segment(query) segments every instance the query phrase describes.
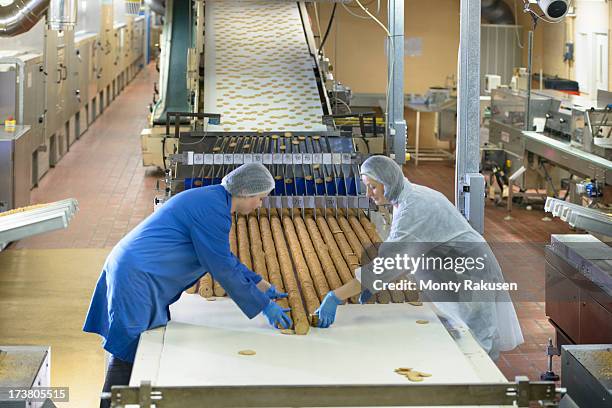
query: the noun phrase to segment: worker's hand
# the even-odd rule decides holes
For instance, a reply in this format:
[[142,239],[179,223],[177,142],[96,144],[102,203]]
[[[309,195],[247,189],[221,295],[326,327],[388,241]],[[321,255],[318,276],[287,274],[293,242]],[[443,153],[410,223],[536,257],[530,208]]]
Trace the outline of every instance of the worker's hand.
[[288,294],[277,290],[274,285],[270,285],[268,289],[265,291],[265,295],[269,297],[268,298],[272,299],[276,299],[287,298]]
[[372,296],[372,294],[368,289],[364,289],[361,293],[359,299],[359,303],[361,304],[365,304]]
[[319,319],[318,327],[322,328],[326,328],[333,324],[335,319],[336,311],[338,305],[342,304],[342,300],[337,297],[333,291],[329,291],[323,300],[319,308],[315,312]]
[[282,308],[277,304],[273,301],[269,301],[271,302],[263,309],[263,313],[267,318],[270,324],[274,327],[280,327],[284,329],[288,329],[292,327],[292,322],[291,318],[284,313],[291,311],[289,308]]

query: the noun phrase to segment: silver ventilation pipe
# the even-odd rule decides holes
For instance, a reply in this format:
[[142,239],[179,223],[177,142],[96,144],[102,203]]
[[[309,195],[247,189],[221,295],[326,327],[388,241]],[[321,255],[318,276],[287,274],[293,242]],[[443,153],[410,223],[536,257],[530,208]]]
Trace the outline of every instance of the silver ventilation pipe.
[[47,24],[50,29],[56,31],[69,30],[73,30],[76,24],[77,18],[77,0],[51,0],[49,7]]
[[42,18],[49,5],[50,0],[17,0],[6,6],[0,6],[0,37],[10,37],[27,32]]
[[52,30],[72,30],[76,24],[77,12],[77,0],[16,0],[6,6],[0,6],[0,37],[12,37],[29,31],[44,15],[48,9],[48,27]]

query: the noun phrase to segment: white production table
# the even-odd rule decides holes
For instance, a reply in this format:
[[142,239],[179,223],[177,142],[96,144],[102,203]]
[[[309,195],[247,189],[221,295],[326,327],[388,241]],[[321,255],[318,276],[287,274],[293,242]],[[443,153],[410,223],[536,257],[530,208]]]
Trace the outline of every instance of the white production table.
[[[335,324],[329,329],[312,328],[306,336],[284,335],[270,327],[264,317],[259,316],[249,321],[229,298],[208,301],[196,295],[185,294],[171,308],[172,319],[167,326],[147,331],[141,336],[130,384],[137,387],[143,381],[151,381],[153,386],[204,386],[358,384],[410,384],[407,379],[393,372],[395,368],[406,367],[433,374],[422,383],[503,383],[507,380],[466,329],[460,329],[451,336],[428,304],[417,306],[406,304],[368,305],[344,305],[339,307]],[[238,350],[253,349],[257,354],[253,356],[238,355]],[[417,319],[429,320],[429,324],[416,324]]]

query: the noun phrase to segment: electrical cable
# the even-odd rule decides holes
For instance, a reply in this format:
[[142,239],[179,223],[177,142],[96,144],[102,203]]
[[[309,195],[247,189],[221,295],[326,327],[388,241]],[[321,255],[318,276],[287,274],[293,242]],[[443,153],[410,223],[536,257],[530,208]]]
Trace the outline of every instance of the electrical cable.
[[352,113],[352,111],[349,105],[345,102],[339,98],[338,97],[334,97],[334,100],[340,102],[342,104],[348,109],[349,113]]
[[391,35],[389,31],[384,24],[379,21],[373,14],[371,14],[369,10],[365,8],[359,0],[354,0],[366,14],[372,18],[382,29],[386,32],[389,37],[391,37]]
[[363,16],[356,14],[349,9],[344,3],[342,3],[342,7],[351,15],[355,17],[361,19],[368,20],[371,18],[368,16]]
[[322,40],[319,47],[319,53],[318,51],[319,56],[322,55],[323,51],[323,47],[328,37],[332,24],[334,20],[335,14],[337,7],[337,3],[335,3],[333,8],[332,11],[328,25],[326,31]]
[[316,2],[314,2],[313,5],[314,7],[315,19],[317,27],[317,35],[320,43],[321,39],[321,33],[320,20],[318,12],[318,7]]
[[[369,16],[365,16],[359,15],[355,13],[350,10],[352,8],[359,8],[357,7],[352,6],[342,3],[341,2],[342,7],[351,15],[357,18],[364,19],[369,19]],[[381,5],[380,0],[378,0],[377,3],[377,8],[376,15],[380,15],[380,11]],[[369,2],[371,3],[364,4],[364,6],[367,6],[373,3],[373,1]]]
[[521,42],[519,33],[518,22],[518,15],[517,4],[517,0],[514,0],[514,8],[515,14],[514,12],[515,26],[515,31],[519,48],[523,50],[524,46]]
[[388,50],[390,62],[389,73],[387,81],[386,93],[385,122],[387,124],[389,124],[388,115],[389,117],[389,107],[390,103],[389,99],[390,91],[390,86],[394,73],[395,56],[394,53],[394,39],[389,31],[386,26],[366,9],[359,0],[354,0],[362,10],[376,22],[386,33],[389,39],[389,46]]

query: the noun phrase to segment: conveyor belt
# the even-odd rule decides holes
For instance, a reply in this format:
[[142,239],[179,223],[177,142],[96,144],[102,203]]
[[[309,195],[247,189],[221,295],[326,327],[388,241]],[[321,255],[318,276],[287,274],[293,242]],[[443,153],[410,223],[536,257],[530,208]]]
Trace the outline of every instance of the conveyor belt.
[[166,58],[162,59],[165,65],[159,80],[163,82],[160,102],[156,107],[153,115],[155,124],[166,124],[166,112],[189,112],[189,98],[186,79],[187,55],[187,50],[190,46],[190,31],[192,27],[190,20],[190,3],[179,0],[170,0],[167,5],[171,10],[164,25],[165,41],[164,45]]
[[327,127],[321,124],[322,111],[321,100],[314,72],[315,62],[308,48],[297,3],[272,1],[246,0],[206,1],[205,73],[204,108],[206,112],[221,113],[221,126],[209,126],[208,130],[232,132],[248,131],[325,131]]

